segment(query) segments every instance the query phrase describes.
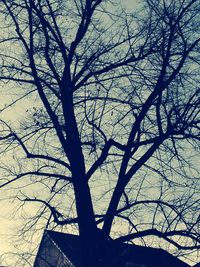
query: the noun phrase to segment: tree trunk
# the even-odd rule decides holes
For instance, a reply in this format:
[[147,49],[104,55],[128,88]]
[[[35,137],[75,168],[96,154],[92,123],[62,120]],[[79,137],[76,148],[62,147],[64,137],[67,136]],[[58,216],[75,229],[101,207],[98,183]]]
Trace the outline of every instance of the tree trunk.
[[99,265],[99,258],[100,248],[98,238],[98,230],[96,225],[93,207],[91,195],[89,187],[85,175],[85,166],[84,157],[82,151],[81,142],[74,112],[73,99],[73,95],[69,91],[63,90],[62,100],[64,99],[63,107],[63,111],[65,119],[67,140],[66,145],[67,156],[69,160],[71,169],[73,183],[75,195],[76,207],[78,220],[79,232],[81,248],[81,257],[82,267],[99,267],[104,265]]

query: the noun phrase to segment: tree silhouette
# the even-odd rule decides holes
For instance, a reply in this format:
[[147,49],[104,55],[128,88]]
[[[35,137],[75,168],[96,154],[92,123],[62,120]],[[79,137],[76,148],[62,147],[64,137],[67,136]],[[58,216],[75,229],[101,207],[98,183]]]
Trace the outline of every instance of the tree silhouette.
[[[41,214],[47,210],[51,221],[57,225],[78,224],[80,238],[82,246],[82,263],[83,267],[96,266],[111,266],[107,259],[103,259],[105,254],[105,244],[111,237],[117,241],[144,240],[148,243],[148,236],[156,236],[170,243],[179,249],[195,249],[200,247],[198,209],[199,201],[198,194],[199,186],[196,156],[198,151],[199,131],[199,47],[200,37],[198,32],[199,24],[199,0],[173,0],[167,1],[145,0],[132,12],[128,12],[121,1],[115,4],[107,0],[56,0],[2,0],[0,5],[2,33],[0,39],[1,52],[0,57],[2,91],[7,90],[10,102],[1,109],[3,115],[10,108],[14,115],[16,108],[26,100],[30,103],[19,123],[9,121],[2,117],[1,128],[2,155],[13,155],[7,166],[2,164],[1,188],[18,182],[28,186],[30,180],[36,191],[38,184],[49,190],[48,194],[32,193],[20,190],[17,194],[22,201],[40,203],[42,208]],[[122,224],[122,232],[114,235],[111,228]],[[74,204],[77,210],[74,215]]]

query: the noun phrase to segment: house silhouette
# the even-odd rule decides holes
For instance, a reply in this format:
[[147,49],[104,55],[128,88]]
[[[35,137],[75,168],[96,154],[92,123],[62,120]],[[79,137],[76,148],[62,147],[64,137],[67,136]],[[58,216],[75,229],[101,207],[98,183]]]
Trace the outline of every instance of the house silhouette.
[[[79,236],[75,235],[52,231],[46,230],[42,238],[34,263],[34,267],[81,267],[80,260],[80,249]],[[111,241],[108,251],[109,257],[114,260],[112,266],[119,267],[188,267],[189,265],[162,249],[141,246],[122,243],[116,243],[115,241]]]

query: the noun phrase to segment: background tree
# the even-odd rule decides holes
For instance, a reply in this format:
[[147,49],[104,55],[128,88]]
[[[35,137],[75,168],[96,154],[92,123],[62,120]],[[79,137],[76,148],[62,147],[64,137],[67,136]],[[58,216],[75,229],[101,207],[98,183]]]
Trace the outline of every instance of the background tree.
[[[2,92],[6,91],[9,96],[8,103],[2,108],[1,131],[1,154],[7,159],[1,167],[2,171],[1,188],[9,187],[14,185],[17,198],[26,202],[35,202],[40,205],[35,221],[29,222],[28,227],[35,225],[47,215],[49,227],[54,224],[59,225],[77,224],[82,246],[82,266],[112,266],[105,257],[106,242],[111,237],[118,241],[140,240],[150,245],[156,240],[148,236],[153,236],[163,239],[180,250],[198,249],[200,244],[198,207],[199,203],[199,187],[197,159],[199,135],[199,21],[199,1],[195,0],[164,1],[146,0],[133,9],[137,12],[128,12],[121,0],[115,4],[107,0],[72,0],[68,1],[34,0],[2,0],[0,6],[2,24],[0,57]],[[29,105],[20,119],[13,115],[19,106],[23,106],[25,102]],[[5,114],[9,109],[16,121],[8,120]]]

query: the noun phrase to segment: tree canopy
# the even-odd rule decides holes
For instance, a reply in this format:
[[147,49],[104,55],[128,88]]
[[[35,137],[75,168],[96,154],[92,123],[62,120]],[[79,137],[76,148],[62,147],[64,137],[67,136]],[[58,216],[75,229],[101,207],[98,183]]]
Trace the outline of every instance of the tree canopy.
[[[77,224],[82,245],[84,267],[99,266],[107,266],[107,259],[103,259],[105,247],[101,245],[111,238],[117,241],[143,242],[148,245],[164,246],[167,242],[178,251],[199,249],[200,245],[199,226],[199,167],[197,163],[200,135],[199,114],[200,98],[199,82],[200,36],[199,32],[200,20],[199,0],[147,0],[125,5],[125,1],[93,0],[1,0],[0,7],[1,30],[0,37],[0,73],[1,93],[4,97],[5,105],[1,107],[0,141],[1,145],[1,173],[0,188],[15,188],[15,196],[25,205],[31,202],[38,208],[33,221],[29,221],[25,228],[36,227],[42,221],[48,221],[48,228]],[[20,117],[15,114],[20,107],[23,113]]]

